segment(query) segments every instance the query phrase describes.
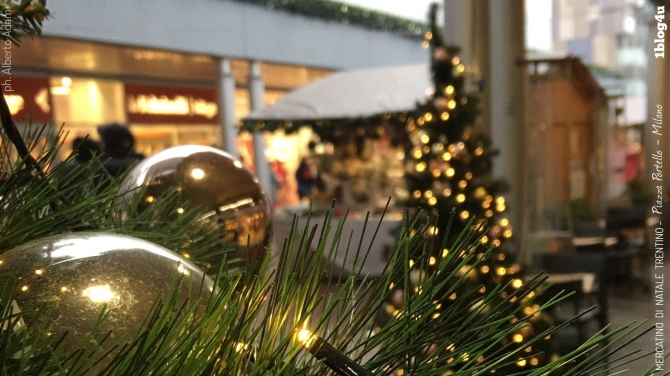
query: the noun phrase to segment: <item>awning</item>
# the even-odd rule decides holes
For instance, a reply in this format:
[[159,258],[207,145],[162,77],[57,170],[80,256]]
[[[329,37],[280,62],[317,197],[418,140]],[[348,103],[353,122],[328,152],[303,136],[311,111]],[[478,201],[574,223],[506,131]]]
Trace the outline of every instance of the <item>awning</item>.
[[291,92],[271,106],[255,111],[247,117],[244,121],[299,121],[362,118],[388,113],[414,110],[418,102],[424,101],[432,85],[429,66],[425,64],[412,65],[355,70],[336,73],[325,78]]

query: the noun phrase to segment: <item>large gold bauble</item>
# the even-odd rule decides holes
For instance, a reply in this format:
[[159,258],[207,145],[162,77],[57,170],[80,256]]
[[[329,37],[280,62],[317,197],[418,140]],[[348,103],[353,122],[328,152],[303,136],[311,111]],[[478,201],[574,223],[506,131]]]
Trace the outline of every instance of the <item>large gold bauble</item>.
[[198,207],[207,212],[206,217],[214,221],[224,234],[222,244],[236,247],[236,257],[258,259],[270,242],[272,234],[272,215],[271,204],[254,174],[232,156],[215,148],[197,145],[185,145],[169,148],[145,159],[132,169],[122,189],[125,192],[143,186],[149,186],[142,201],[149,208],[162,193],[178,191],[190,208]]
[[[67,332],[66,336],[57,348],[59,354],[68,355],[77,350],[94,328],[103,308],[107,309],[109,315],[99,327],[94,342],[110,332],[110,337],[100,345],[97,357],[111,349],[116,341],[127,342],[142,329],[142,322],[150,311],[153,302],[160,297],[165,301],[179,288],[177,305],[181,306],[188,299],[193,302],[199,298],[198,312],[204,312],[209,301],[214,287],[213,281],[191,263],[175,253],[158,245],[132,237],[108,233],[83,232],[52,236],[27,243],[0,255],[0,286],[4,287],[11,276],[17,279],[13,291],[14,308],[22,311],[55,305],[53,313],[48,319],[47,333],[51,338],[58,339]],[[104,367],[118,351],[113,351],[95,367]],[[90,344],[89,352],[95,348]]]

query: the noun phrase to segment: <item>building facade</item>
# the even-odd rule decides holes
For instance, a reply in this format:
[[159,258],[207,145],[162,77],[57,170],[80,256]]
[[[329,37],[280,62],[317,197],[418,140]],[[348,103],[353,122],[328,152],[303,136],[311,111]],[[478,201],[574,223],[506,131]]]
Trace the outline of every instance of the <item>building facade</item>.
[[[284,164],[280,169],[288,177],[308,134],[291,138],[237,135],[237,122],[253,109],[273,103],[289,91],[339,70],[428,61],[427,51],[421,45],[421,25],[412,26],[414,32],[402,33],[347,22],[347,17],[336,20],[288,12],[240,0],[195,0],[187,4],[173,0],[131,1],[72,0],[48,5],[53,16],[44,23],[43,36],[26,40],[12,51],[10,72],[2,80],[11,79],[9,102],[18,123],[27,121],[30,113],[34,122],[53,122],[58,125],[64,124],[70,138],[88,135],[97,139],[97,125],[114,122],[129,124],[137,139],[137,151],[149,155],[171,146],[186,144],[201,144],[219,147],[239,156],[261,175],[269,175],[254,158],[267,156]],[[267,176],[260,181],[270,190]],[[362,11],[342,8],[342,12]]]

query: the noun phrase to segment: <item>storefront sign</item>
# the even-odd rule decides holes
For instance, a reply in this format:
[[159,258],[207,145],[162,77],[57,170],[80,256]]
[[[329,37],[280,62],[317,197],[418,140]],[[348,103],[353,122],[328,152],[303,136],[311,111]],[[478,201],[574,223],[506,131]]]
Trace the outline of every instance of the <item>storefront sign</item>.
[[49,80],[46,78],[31,78],[12,76],[10,78],[6,78],[3,87],[3,92],[11,113],[15,122],[20,123],[27,122],[31,114],[34,123],[50,122],[53,118],[51,109],[49,89]]
[[216,89],[187,88],[164,86],[150,86],[125,84],[126,109],[129,122],[139,124],[167,124],[171,123],[214,124],[219,124],[219,113]]

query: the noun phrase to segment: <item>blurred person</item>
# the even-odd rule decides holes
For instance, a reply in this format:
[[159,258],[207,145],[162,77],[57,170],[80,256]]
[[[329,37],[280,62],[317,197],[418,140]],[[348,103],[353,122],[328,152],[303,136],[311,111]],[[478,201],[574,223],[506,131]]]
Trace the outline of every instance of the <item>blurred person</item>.
[[309,163],[307,158],[303,157],[296,171],[295,175],[298,185],[297,191],[299,196],[301,200],[308,198],[311,194],[313,183],[314,185],[314,179],[312,173],[312,168]]
[[103,125],[98,127],[98,131],[101,137],[103,145],[103,155],[101,160],[106,170],[111,177],[117,177],[122,175],[138,162],[144,158],[144,155],[140,154],[135,151],[135,138],[127,127],[120,124],[114,123],[113,124]]
[[[76,137],[72,143],[72,154],[74,157],[61,164],[59,164],[54,172],[54,178],[58,183],[60,188],[66,188],[71,185],[91,178],[93,173],[97,168],[94,160],[101,155],[101,149],[99,143],[87,137]],[[92,184],[96,181],[91,180]]]

